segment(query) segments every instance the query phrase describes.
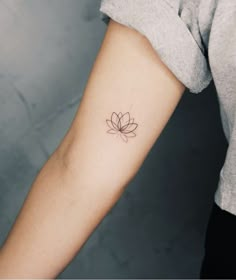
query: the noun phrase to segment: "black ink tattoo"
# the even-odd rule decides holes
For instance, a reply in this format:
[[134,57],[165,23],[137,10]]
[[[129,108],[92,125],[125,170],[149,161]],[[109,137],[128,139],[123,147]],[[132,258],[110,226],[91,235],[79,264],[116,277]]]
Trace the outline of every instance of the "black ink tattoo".
[[107,132],[111,134],[113,134],[120,135],[121,139],[126,142],[127,142],[129,137],[135,137],[136,135],[134,132],[138,125],[137,123],[134,123],[134,118],[131,118],[130,120],[130,116],[129,112],[127,112],[124,114],[123,115],[120,111],[119,114],[113,112],[111,116],[111,119],[106,119],[106,121],[110,129]]

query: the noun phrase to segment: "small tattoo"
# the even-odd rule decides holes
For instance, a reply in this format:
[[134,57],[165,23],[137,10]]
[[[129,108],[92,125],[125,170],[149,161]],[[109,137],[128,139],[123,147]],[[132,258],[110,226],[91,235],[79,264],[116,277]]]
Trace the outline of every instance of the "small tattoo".
[[138,125],[137,123],[134,123],[134,118],[131,118],[130,120],[130,116],[129,112],[127,112],[123,114],[120,111],[118,114],[114,112],[113,112],[110,119],[106,119],[107,125],[108,125],[110,129],[107,132],[111,134],[113,134],[120,135],[121,139],[126,142],[127,142],[129,137],[135,137],[136,135],[134,132]]

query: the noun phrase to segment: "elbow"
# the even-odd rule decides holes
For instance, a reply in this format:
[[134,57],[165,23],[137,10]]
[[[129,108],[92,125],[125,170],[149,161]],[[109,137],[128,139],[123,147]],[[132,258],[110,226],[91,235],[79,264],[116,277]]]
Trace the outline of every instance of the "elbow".
[[66,146],[62,145],[55,153],[55,156],[60,170],[60,174],[63,180],[65,187],[72,188],[75,192],[84,188],[103,190],[107,192],[118,193],[122,193],[125,189],[127,185],[131,182],[137,173],[138,167],[134,170],[135,168],[125,169],[125,165],[120,162],[115,163],[113,158],[109,156],[105,157],[103,160],[98,158],[95,153],[92,152],[92,150],[84,149],[78,145],[72,143]]

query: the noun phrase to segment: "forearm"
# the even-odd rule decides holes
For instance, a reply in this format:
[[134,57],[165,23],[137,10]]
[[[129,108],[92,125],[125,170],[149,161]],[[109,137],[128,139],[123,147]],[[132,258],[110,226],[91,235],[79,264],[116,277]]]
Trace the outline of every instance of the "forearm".
[[13,227],[1,251],[0,262],[0,278],[55,278],[73,258],[93,230],[120,194],[120,192],[111,192],[105,191],[105,188],[100,187],[95,188],[84,180],[82,174],[70,174],[58,158],[54,155],[46,164],[36,178]]

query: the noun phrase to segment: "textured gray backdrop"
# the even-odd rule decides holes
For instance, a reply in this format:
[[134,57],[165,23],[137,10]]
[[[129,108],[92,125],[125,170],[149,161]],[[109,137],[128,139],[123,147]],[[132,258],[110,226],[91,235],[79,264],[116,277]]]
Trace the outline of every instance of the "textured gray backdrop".
[[[219,170],[224,160],[226,144],[221,124],[216,93],[212,83],[207,89],[198,95],[186,93],[137,175],[128,187],[122,197],[90,237],[79,253],[57,278],[198,278],[203,252],[204,235],[217,183]],[[88,76],[105,32],[106,26],[99,17],[99,0],[1,0],[0,6],[0,163],[0,245],[3,242],[24,200],[34,178],[43,164],[59,143],[66,132],[78,107]]]

